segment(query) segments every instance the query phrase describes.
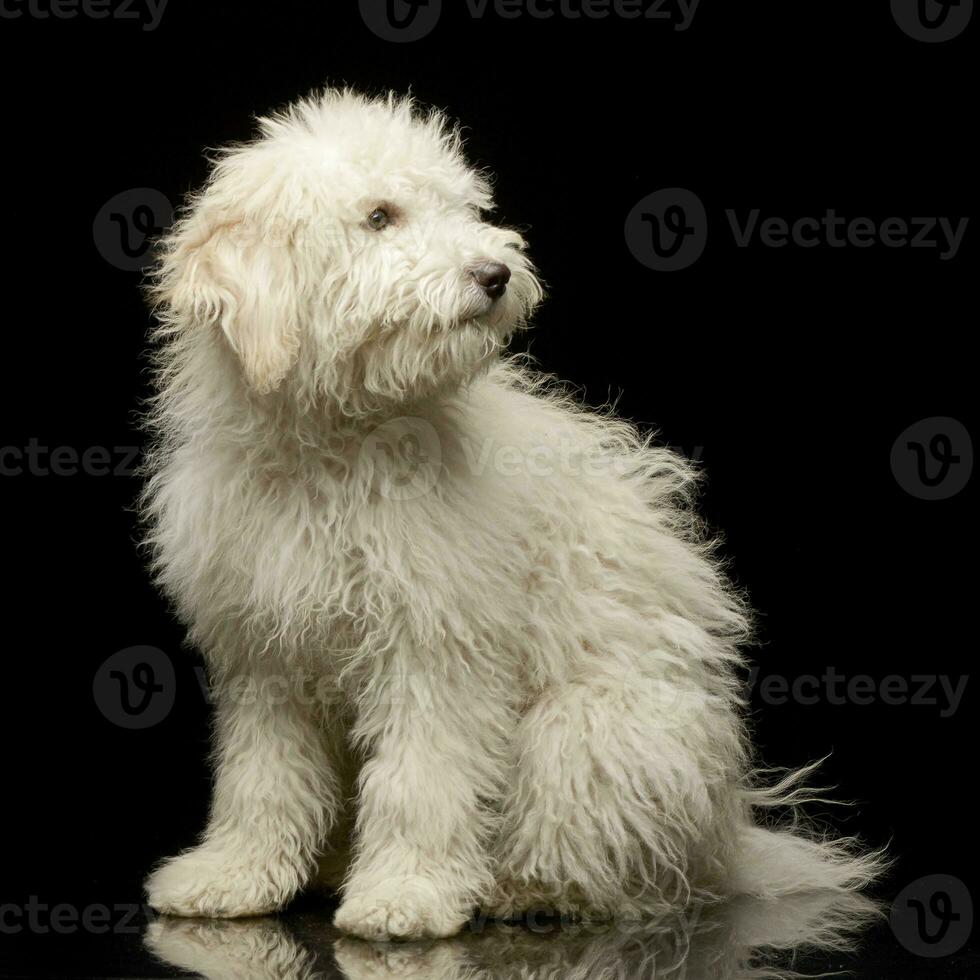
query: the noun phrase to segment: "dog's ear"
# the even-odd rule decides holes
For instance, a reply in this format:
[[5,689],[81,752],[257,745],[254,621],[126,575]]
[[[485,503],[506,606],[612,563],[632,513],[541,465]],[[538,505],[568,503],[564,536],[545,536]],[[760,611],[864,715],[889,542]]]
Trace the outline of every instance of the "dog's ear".
[[171,238],[159,280],[161,297],[172,310],[202,326],[217,325],[240,360],[245,378],[253,389],[264,394],[278,387],[296,359],[300,338],[299,322],[301,309],[292,237],[288,232],[249,225],[242,221],[207,221],[201,216],[194,216]]

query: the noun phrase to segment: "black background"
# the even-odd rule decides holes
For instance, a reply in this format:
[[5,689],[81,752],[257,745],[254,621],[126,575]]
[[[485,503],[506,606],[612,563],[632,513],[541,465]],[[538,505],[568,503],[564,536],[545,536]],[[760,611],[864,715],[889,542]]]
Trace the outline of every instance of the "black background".
[[[872,676],[969,675],[976,646],[971,580],[973,484],[945,501],[923,501],[902,489],[889,464],[892,445],[906,427],[923,418],[948,415],[971,429],[975,355],[968,356],[973,226],[954,260],[941,261],[936,249],[735,247],[724,209],[774,216],[962,217],[972,213],[974,109],[967,73],[972,32],[942,44],[919,43],[898,30],[886,2],[702,3],[688,31],[652,20],[470,17],[463,3],[449,3],[433,33],[415,43],[386,43],[367,30],[353,2],[171,0],[156,31],[122,20],[0,19],[4,92],[2,446],[130,447],[141,443],[135,415],[147,389],[144,353],[149,320],[136,273],[115,269],[96,248],[92,220],[110,197],[134,187],[157,188],[175,203],[205,176],[204,148],[251,135],[252,118],[328,82],[375,92],[406,89],[466,124],[470,158],[496,172],[499,220],[525,229],[550,296],[522,340],[545,369],[578,384],[591,404],[618,397],[619,410],[704,464],[706,515],[724,535],[734,574],[760,612],[759,674]],[[206,814],[208,709],[180,628],[149,584],[135,544],[135,476],[0,475],[5,566],[4,813],[0,902],[138,901],[141,878],[155,860],[193,842]],[[859,806],[823,815],[899,856],[885,892],[930,873],[952,874],[972,884],[975,692],[968,683],[960,709],[946,718],[940,705],[766,703],[756,687],[752,711],[761,757],[772,766],[794,766],[829,753],[825,779]],[[693,190],[706,205],[711,230],[704,256],[687,270],[661,274],[643,267],[627,249],[623,222],[636,201],[660,187]],[[144,643],[162,649],[176,665],[176,700],[166,720],[144,731],[126,731],[105,718],[92,694],[93,676],[108,655]]]

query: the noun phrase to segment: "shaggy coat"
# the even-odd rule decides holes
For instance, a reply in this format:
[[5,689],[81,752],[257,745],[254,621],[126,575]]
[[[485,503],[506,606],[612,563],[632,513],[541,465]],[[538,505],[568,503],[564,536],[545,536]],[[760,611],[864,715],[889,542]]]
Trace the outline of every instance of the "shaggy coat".
[[[219,152],[209,181],[164,240],[153,288],[159,325],[144,508],[156,577],[206,660],[216,696],[214,799],[200,845],[162,864],[146,883],[151,906],[177,915],[242,916],[274,911],[315,881],[343,889],[336,925],[371,939],[452,935],[476,908],[501,917],[543,907],[587,918],[642,917],[684,904],[742,892],[769,897],[806,889],[850,890],[867,882],[878,865],[851,845],[762,826],[765,809],[802,800],[799,772],[767,787],[752,768],[736,673],[749,629],[744,605],[725,579],[690,506],[696,478],[688,463],[610,414],[586,410],[553,383],[501,353],[543,295],[519,234],[487,223],[490,185],[462,159],[459,132],[407,101],[329,91],[262,121],[257,140]],[[488,292],[477,274],[491,262],[510,271],[505,290]]]

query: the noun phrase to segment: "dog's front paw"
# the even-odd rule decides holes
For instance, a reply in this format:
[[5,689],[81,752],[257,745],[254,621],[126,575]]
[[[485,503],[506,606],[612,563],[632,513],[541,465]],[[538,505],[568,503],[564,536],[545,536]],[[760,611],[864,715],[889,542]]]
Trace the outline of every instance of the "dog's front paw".
[[347,897],[335,914],[334,923],[338,929],[367,940],[380,941],[395,939],[411,940],[426,938],[443,938],[457,934],[468,919],[468,914],[458,908],[444,896],[430,879],[422,876],[397,876],[384,881],[363,892],[349,888]]
[[293,870],[274,861],[248,860],[239,854],[205,845],[169,860],[149,876],[145,883],[148,904],[159,912],[171,915],[228,918],[263,915],[278,910],[290,900],[300,885]]

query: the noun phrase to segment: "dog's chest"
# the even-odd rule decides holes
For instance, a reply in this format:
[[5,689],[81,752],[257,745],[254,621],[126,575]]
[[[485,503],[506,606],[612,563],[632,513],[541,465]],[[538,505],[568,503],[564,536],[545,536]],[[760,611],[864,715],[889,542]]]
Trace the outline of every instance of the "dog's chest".
[[[175,577],[192,586],[180,590],[195,606],[189,618],[207,624],[227,622],[257,635],[275,635],[284,651],[310,650],[342,662],[374,645],[381,648],[394,629],[407,628],[416,644],[436,646],[448,636],[495,637],[498,646],[521,647],[536,616],[536,596],[541,592],[542,553],[559,562],[566,547],[554,522],[545,526],[546,515],[555,513],[553,479],[535,477],[534,486],[497,460],[498,440],[487,443],[491,455],[485,460],[482,441],[471,440],[464,453],[443,437],[436,470],[423,469],[432,453],[418,453],[417,440],[394,439],[392,452],[377,448],[371,457],[388,466],[364,466],[365,454],[342,477],[328,467],[254,469],[214,452],[188,454],[186,471],[169,474],[180,505],[164,509],[171,526],[165,537]],[[199,491],[191,495],[183,491],[192,480]],[[412,450],[406,461],[397,455]]]

